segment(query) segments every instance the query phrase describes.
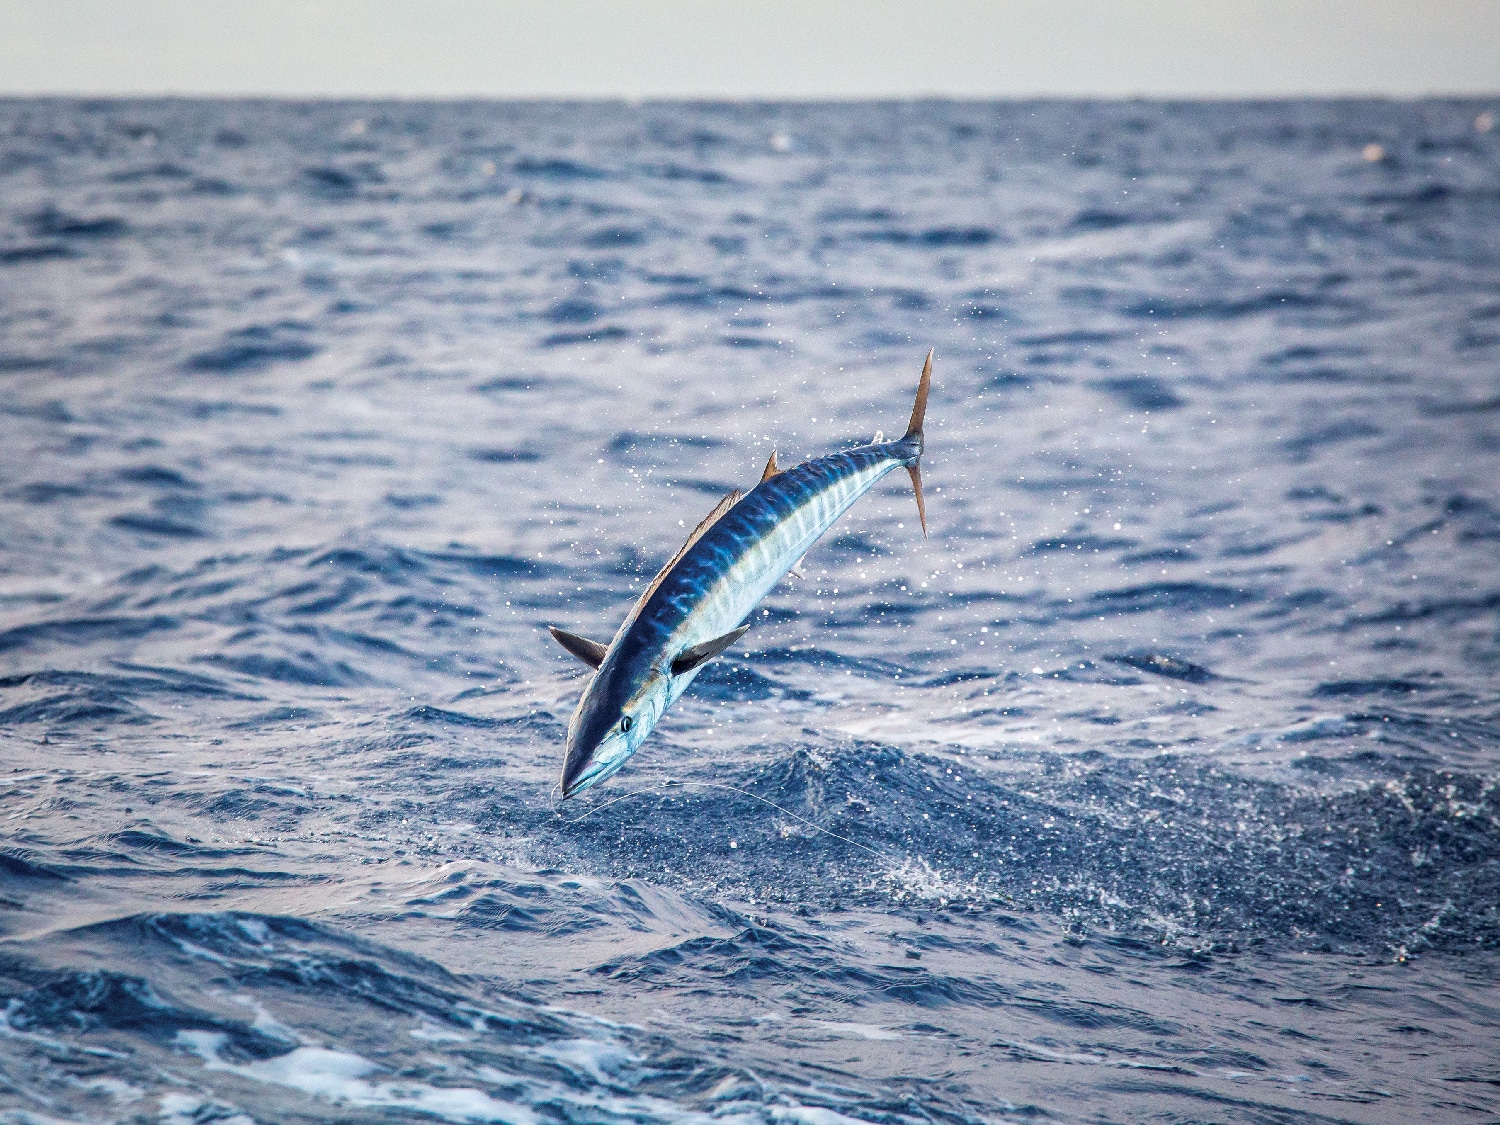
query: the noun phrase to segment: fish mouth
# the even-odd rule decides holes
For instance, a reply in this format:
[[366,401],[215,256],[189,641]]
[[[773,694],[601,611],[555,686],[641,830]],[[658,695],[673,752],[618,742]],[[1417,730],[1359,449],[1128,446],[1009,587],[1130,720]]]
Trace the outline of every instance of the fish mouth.
[[[559,783],[561,792],[561,798],[565,800],[575,795],[588,787],[590,780],[586,775],[586,769],[582,770],[570,777],[570,772],[566,763]],[[567,757],[571,759],[571,754]]]
[[574,796],[591,787],[614,772],[613,770],[596,770],[581,774],[570,781],[563,781],[561,785],[562,799],[565,800]]
[[[610,777],[622,767],[630,755],[629,747],[618,739],[607,739],[585,755],[567,754],[567,761],[560,784],[563,800],[567,799]],[[572,767],[575,760],[579,763],[577,767]]]

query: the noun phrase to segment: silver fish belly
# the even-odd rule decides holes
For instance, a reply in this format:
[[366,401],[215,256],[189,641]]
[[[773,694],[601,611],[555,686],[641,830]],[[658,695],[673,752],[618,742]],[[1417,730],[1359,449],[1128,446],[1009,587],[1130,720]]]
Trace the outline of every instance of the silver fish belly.
[[932,368],[928,353],[907,433],[898,441],[882,441],[820,457],[784,471],[778,468],[774,452],[760,481],[748,495],[728,494],[648,586],[608,646],[553,628],[553,636],[573,654],[596,669],[571,720],[561,786],[567,798],[611,776],[636,751],[670,705],[684,692],[702,666],[749,629],[742,622],[848,508],[895,468],[905,467],[911,475],[924,531],[926,526],[918,464],[923,451],[923,424]]

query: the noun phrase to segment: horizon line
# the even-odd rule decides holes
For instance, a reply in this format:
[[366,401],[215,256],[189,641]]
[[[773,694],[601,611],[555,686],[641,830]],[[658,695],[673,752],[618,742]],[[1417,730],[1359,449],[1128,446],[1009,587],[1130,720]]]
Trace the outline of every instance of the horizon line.
[[1413,92],[1343,91],[1217,92],[1143,92],[1121,93],[1009,92],[989,94],[932,92],[848,94],[618,93],[377,92],[195,91],[156,90],[120,91],[52,90],[0,90],[0,101],[214,101],[455,103],[466,102],[616,104],[831,104],[940,102],[974,104],[1005,102],[1242,103],[1294,101],[1472,101],[1500,99],[1500,85],[1489,90],[1432,90]]

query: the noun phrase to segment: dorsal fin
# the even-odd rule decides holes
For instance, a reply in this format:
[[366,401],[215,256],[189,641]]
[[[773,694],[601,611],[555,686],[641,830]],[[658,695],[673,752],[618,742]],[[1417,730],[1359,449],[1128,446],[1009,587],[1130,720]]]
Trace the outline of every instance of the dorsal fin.
[[643,607],[668,574],[688,550],[695,543],[742,498],[743,493],[736,489],[727,494],[694,529],[685,542],[660,570],[642,594],[627,618],[627,622],[633,619]]
[[778,466],[777,461],[776,451],[773,450],[767,463],[760,481],[761,484],[784,471]]

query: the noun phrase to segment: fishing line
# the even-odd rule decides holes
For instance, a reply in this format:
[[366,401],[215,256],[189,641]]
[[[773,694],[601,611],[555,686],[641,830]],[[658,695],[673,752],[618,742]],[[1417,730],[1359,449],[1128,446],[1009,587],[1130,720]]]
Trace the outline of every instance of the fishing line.
[[[552,802],[553,811],[569,826],[577,824],[612,805],[633,797],[644,795],[679,783],[674,779],[669,779],[661,783],[641,790],[626,793],[596,806],[588,811],[570,820],[561,813],[556,802]],[[560,783],[554,785],[549,792],[549,796],[560,788]]]
[[674,786],[695,786],[721,789],[753,799],[771,807],[815,831],[829,836],[864,851],[882,861],[888,861],[888,857],[867,846],[819,825],[783,807],[775,802],[743,789],[724,784],[704,781],[680,781],[676,779],[669,779],[656,785],[622,795],[604,803],[571,820],[564,821],[571,826],[577,824],[591,816],[621,801]]

